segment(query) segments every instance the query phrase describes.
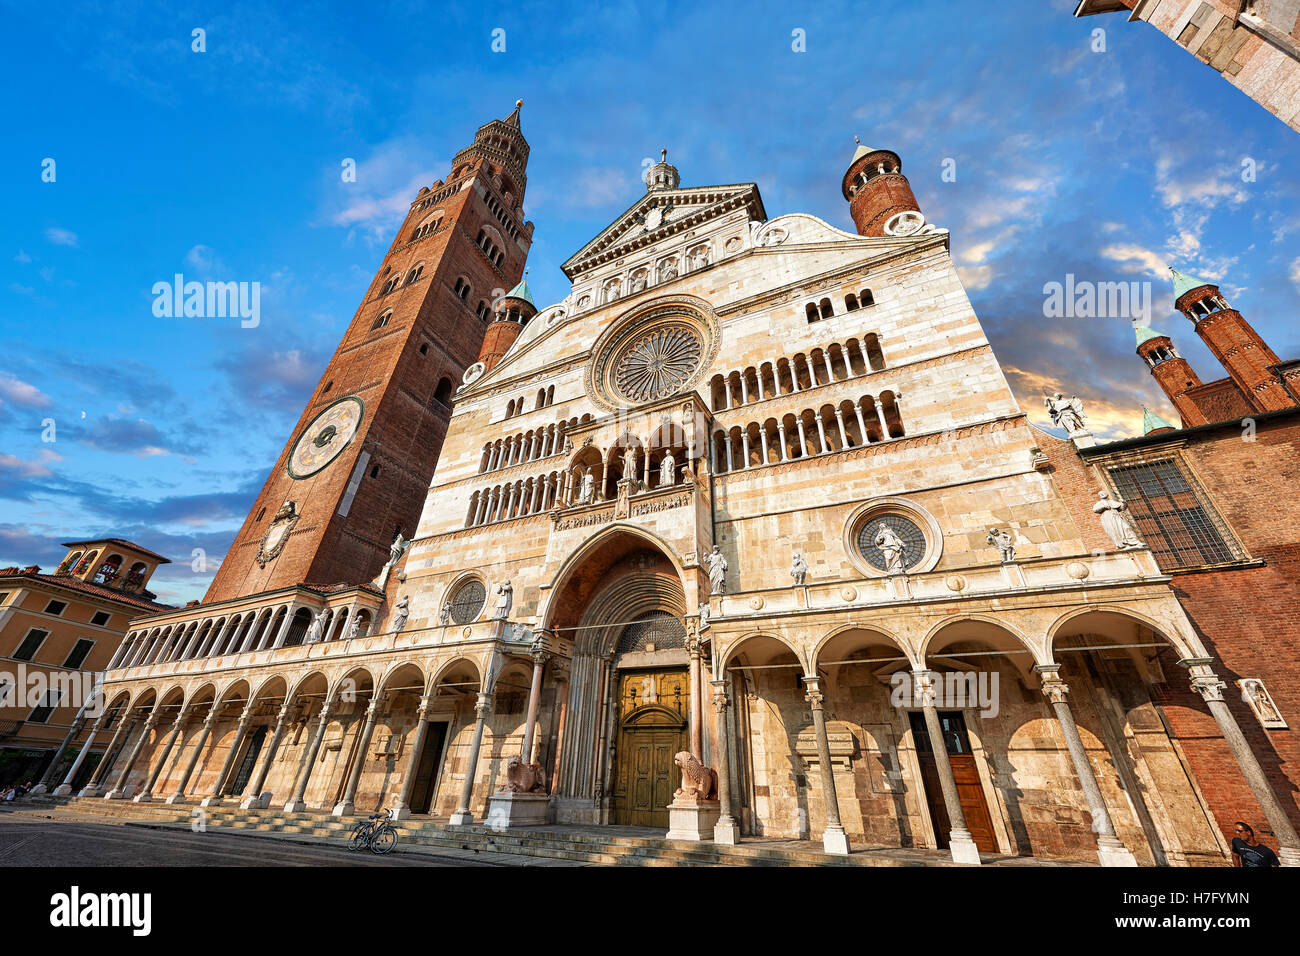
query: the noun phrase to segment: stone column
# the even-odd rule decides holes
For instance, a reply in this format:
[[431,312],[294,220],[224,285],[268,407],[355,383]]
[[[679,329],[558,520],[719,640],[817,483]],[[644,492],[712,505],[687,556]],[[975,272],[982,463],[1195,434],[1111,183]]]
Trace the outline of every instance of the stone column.
[[726,457],[727,461],[726,468],[726,472],[734,471],[733,460],[733,446],[729,430],[724,435],[724,441],[726,452]]
[[92,744],[108,714],[105,712],[95,721],[90,730],[86,740],[61,784],[53,790],[53,795],[58,796],[70,795],[72,791],[72,781],[87,756]]
[[835,380],[831,358],[828,350],[823,350],[823,357],[828,377],[827,384],[833,383]]
[[823,837],[824,852],[845,856],[850,852],[846,834],[841,823],[823,709],[823,696],[820,690],[820,677],[803,677],[806,690],[805,700],[809,703],[812,713],[819,758],[821,783],[825,808],[826,826]]
[[219,706],[214,702],[207,716],[203,721],[201,732],[175,792],[164,801],[171,805],[185,802],[185,790],[201,756],[203,748],[208,739],[219,712]]
[[146,785],[140,793],[133,798],[133,802],[147,803],[153,800],[153,789],[165,767],[171,751],[178,740],[184,724],[189,716],[189,707],[182,706],[168,736],[160,757],[157,763],[149,773]]
[[127,737],[138,722],[138,716],[128,716],[124,709],[118,728],[105,751],[100,764],[96,769],[87,785],[80,793],[79,797],[92,797],[98,795],[99,785],[111,769],[111,759],[121,741]]
[[124,662],[134,648],[139,637],[139,632],[126,635],[106,666],[106,670],[111,670],[123,665]]
[[[129,754],[125,765],[119,774],[115,784],[105,795],[104,799],[116,799],[121,797],[127,779],[142,749],[150,734],[156,725],[159,714],[156,705],[150,712],[142,725],[140,734]],[[139,719],[132,721],[133,726]]]
[[[697,760],[703,762],[702,703],[703,699],[702,684],[701,643],[696,633],[688,633],[686,644],[689,655],[689,728],[691,752]],[[688,627],[698,628],[698,618],[692,620],[688,618]]]
[[951,856],[955,862],[977,864],[981,862],[978,850],[967,828],[935,703],[934,682],[937,676],[929,670],[917,670],[914,674],[915,696],[922,705],[926,726],[940,781],[943,798],[950,825],[949,839]]
[[284,812],[301,812],[307,809],[304,799],[311,775],[328,723],[331,712],[332,702],[326,698],[318,715],[318,725],[307,753],[303,769],[291,800],[284,807]]
[[823,420],[819,410],[815,413],[815,417],[818,433],[820,450],[818,454],[825,454],[828,450]]
[[[85,703],[79,708],[67,733],[55,751],[50,763],[42,775],[38,783],[30,792],[34,794],[41,794],[46,792],[64,752],[85,725],[85,714],[100,692],[97,685],[92,690]],[[78,756],[77,763],[81,762]]]
[[1052,706],[1063,733],[1069,753],[1089,806],[1098,843],[1098,858],[1102,866],[1117,867],[1121,866],[1136,867],[1137,863],[1133,855],[1117,837],[1110,814],[1083,745],[1078,729],[1067,700],[1068,686],[1059,676],[1059,665],[1035,665],[1034,670],[1040,674],[1042,690]]
[[750,454],[751,448],[747,429],[743,429],[741,433],[743,454],[743,463],[742,467],[746,469],[750,468]]
[[854,409],[860,428],[861,445],[865,445],[869,443],[868,432],[860,404],[854,401]]
[[221,805],[230,773],[246,731],[247,726],[252,715],[254,706],[251,699],[243,710],[238,721],[234,738],[218,776],[211,794],[203,798],[199,803],[203,806]]
[[295,602],[291,602],[286,609],[285,619],[274,640],[271,645],[273,649],[282,647],[292,624],[295,615],[299,607]]
[[780,446],[780,461],[785,463],[788,459],[787,448],[787,438],[785,425],[783,419],[778,425],[778,430]]
[[433,697],[427,694],[422,696],[417,712],[416,732],[410,760],[399,797],[392,809],[393,819],[398,820],[407,819],[410,815],[409,802],[418,770],[428,728],[430,707]]
[[524,763],[531,764],[540,697],[544,666],[548,655],[539,645],[532,650],[533,667],[524,736],[521,749],[521,758]]
[[837,405],[834,409],[834,413],[838,426],[841,444],[840,445],[841,450],[850,446],[849,437],[846,430],[843,415],[842,408]]
[[807,441],[802,416],[799,416],[796,421],[799,437],[799,458],[807,457]]
[[1191,686],[1205,701],[1267,821],[1279,843],[1279,859],[1283,866],[1300,866],[1300,839],[1225,701],[1222,693],[1225,685],[1213,671],[1211,658],[1196,658],[1179,661],[1191,672]]
[[379,709],[383,705],[384,697],[383,693],[375,692],[367,709],[364,723],[357,744],[357,756],[350,773],[345,791],[341,800],[332,810],[332,816],[345,816],[355,812],[355,799],[360,777],[363,771],[371,738]]
[[282,706],[279,712],[273,734],[264,759],[251,784],[252,793],[245,797],[240,804],[241,809],[262,809],[261,789],[266,779],[282,738],[290,707],[287,700]]
[[730,735],[727,728],[727,717],[728,701],[725,678],[711,681],[716,722],[719,751],[715,758],[720,808],[720,816],[714,827],[713,840],[719,844],[734,845],[738,843],[739,829],[732,812],[730,780]]
[[473,821],[473,815],[470,808],[479,755],[486,721],[492,710],[493,698],[491,694],[479,693],[475,709],[476,720],[465,777],[457,810],[451,816],[448,822],[452,825],[470,825]]

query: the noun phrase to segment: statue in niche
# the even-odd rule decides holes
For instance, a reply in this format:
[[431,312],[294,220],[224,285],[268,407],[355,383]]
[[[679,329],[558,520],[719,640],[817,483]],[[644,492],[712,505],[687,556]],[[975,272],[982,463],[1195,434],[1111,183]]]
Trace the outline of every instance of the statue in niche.
[[1099,492],[1097,501],[1093,507],[1093,511],[1100,516],[1102,527],[1118,549],[1131,550],[1144,547],[1127,516],[1127,505],[1120,501],[1111,499],[1105,490]]
[[392,631],[400,633],[403,630],[409,617],[409,596],[403,596],[396,604],[391,626]]
[[512,607],[513,599],[513,588],[511,582],[507,580],[497,588],[498,598],[491,619],[504,621],[508,616]]
[[690,260],[692,270],[696,270],[701,269],[708,265],[709,259],[709,253],[707,247],[700,246],[691,253]]
[[590,504],[594,500],[595,484],[594,475],[588,470],[584,468],[581,473],[578,495],[578,504]]
[[659,267],[659,281],[664,282],[678,278],[678,271],[676,259],[667,259],[662,262]]
[[443,604],[439,614],[439,623],[444,626],[450,623],[452,608],[451,600],[447,600]]
[[319,642],[323,639],[325,620],[327,616],[327,610],[320,610],[313,618],[303,642],[309,644]]
[[892,574],[905,572],[904,555],[906,546],[902,539],[888,526],[884,525],[878,533],[874,543],[880,549],[885,560],[886,572]]
[[628,447],[623,454],[623,479],[636,480],[637,472],[637,453],[635,447]]
[[353,615],[346,634],[346,639],[351,640],[360,637],[360,619],[359,615]]
[[726,592],[726,585],[725,576],[728,569],[728,563],[716,544],[707,558],[709,575],[711,587],[711,593],[723,596]]
[[642,271],[633,276],[631,289],[632,293],[638,293],[644,290],[647,284],[647,278],[646,273]]
[[998,548],[1000,555],[1001,563],[1012,563],[1015,559],[1015,549],[1012,537],[1005,529],[991,527],[987,530],[986,539],[987,543]]
[[801,553],[795,551],[793,558],[790,572],[796,586],[802,587],[805,586],[808,569],[808,565]]
[[1065,429],[1069,435],[1088,432],[1084,423],[1084,418],[1082,401],[1076,396],[1066,400],[1061,392],[1057,392],[1054,396],[1046,397],[1044,403],[1051,417],[1053,424]]
[[676,483],[676,461],[671,451],[666,451],[660,464],[660,485],[663,487],[673,487]]

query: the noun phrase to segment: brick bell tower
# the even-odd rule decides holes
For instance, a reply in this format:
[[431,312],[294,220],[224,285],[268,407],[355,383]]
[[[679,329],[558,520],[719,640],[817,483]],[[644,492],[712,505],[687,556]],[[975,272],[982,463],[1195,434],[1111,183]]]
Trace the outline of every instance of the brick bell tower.
[[364,583],[374,578],[386,562],[395,533],[413,536],[447,429],[453,395],[467,367],[478,359],[497,298],[521,281],[534,227],[521,216],[529,147],[520,129],[520,101],[507,119],[491,121],[477,130],[473,144],[456,153],[448,178],[421,189],[287,443],[207,592],[206,602],[219,601],[296,584]]
[[842,193],[850,205],[850,212],[859,234],[865,237],[883,237],[889,235],[910,235],[924,226],[924,219],[906,176],[902,173],[900,157],[891,150],[867,148],[859,142],[842,181]]
[[1260,412],[1292,407],[1295,403],[1272,370],[1281,363],[1277,356],[1239,312],[1231,307],[1221,294],[1218,286],[1172,269],[1176,308],[1193,323],[1198,334],[1225,369],[1250,406]]
[[1207,423],[1207,418],[1189,392],[1203,384],[1189,364],[1177,351],[1169,337],[1151,328],[1140,326],[1135,329],[1137,342],[1137,354],[1148,364],[1153,376],[1179,412],[1183,427],[1192,427]]
[[478,360],[483,363],[484,371],[490,371],[506,353],[522,333],[524,327],[536,314],[536,307],[529,286],[522,280],[499,300],[495,309],[492,323],[488,326]]

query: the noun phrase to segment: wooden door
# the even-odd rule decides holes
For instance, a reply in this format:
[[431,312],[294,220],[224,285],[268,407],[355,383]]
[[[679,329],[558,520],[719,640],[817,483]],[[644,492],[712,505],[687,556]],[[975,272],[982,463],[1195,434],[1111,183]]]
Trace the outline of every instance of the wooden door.
[[679,783],[680,774],[673,757],[686,748],[688,681],[685,670],[622,673],[619,680],[619,732],[616,747],[613,800],[615,824],[668,828],[668,806]]
[[[997,853],[997,846],[982,784],[970,745],[963,715],[956,710],[938,714],[963,814],[973,841],[981,852]],[[939,849],[948,847],[951,825],[943,798],[940,780],[923,712],[911,712],[910,716],[914,739],[916,744],[927,801]]]
[[448,727],[448,722],[430,722],[427,728],[421,753],[415,756],[415,776],[410,799],[410,809],[413,814],[428,814],[435,796],[437,775]]

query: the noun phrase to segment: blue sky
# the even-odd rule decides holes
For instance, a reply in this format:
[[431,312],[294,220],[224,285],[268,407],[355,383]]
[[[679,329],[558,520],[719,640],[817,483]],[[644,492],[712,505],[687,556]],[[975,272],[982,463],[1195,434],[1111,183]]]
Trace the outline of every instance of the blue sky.
[[[531,154],[525,212],[537,224],[528,277],[540,303],[562,298],[567,284],[557,266],[642,193],[641,162],[666,146],[686,185],[757,181],[770,216],[805,210],[852,230],[839,187],[855,138],[897,150],[929,220],[952,230],[952,255],[1020,400],[1038,418],[1045,387],[1083,395],[1097,432],[1118,438],[1140,428],[1140,402],[1174,415],[1135,353],[1127,319],[1044,319],[1044,283],[1063,280],[1153,282],[1153,325],[1170,333],[1205,380],[1223,376],[1186,321],[1172,314],[1166,263],[1216,281],[1283,358],[1300,356],[1300,137],[1151,27],[1116,16],[1072,19],[1073,0],[1006,0],[999,4],[903,0],[790,9],[784,4],[612,3],[564,8],[538,4],[182,4],[119,3],[76,7],[2,4],[3,147],[0,159],[0,564],[56,564],[61,541],[112,533],[175,558],[153,586],[169,602],[200,597],[338,341],[416,191],[447,174],[450,158],[485,120],[505,115],[520,96]],[[189,279],[261,282],[261,324],[244,329],[236,319],[155,318],[151,287],[180,271]],[[193,548],[208,554],[207,573],[190,569]],[[340,163],[356,160],[357,182],[343,183]],[[191,50],[193,29],[206,30],[206,53]],[[1092,51],[1094,29],[1105,29],[1105,52]],[[55,181],[42,182],[44,159],[55,160]],[[505,52],[492,52],[495,29],[505,30]],[[55,441],[41,441],[45,419],[55,420]],[[795,52],[793,30],[803,30],[807,52]]]

